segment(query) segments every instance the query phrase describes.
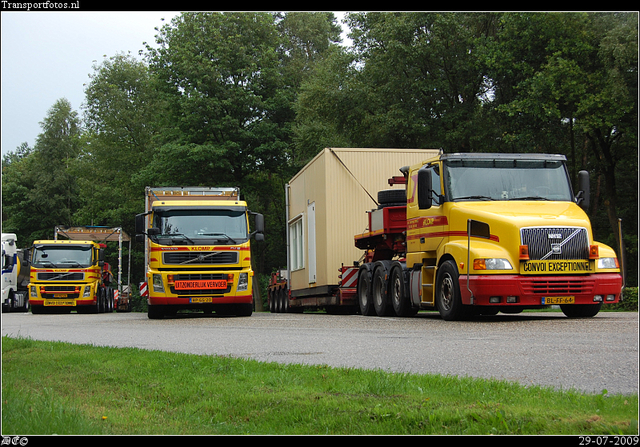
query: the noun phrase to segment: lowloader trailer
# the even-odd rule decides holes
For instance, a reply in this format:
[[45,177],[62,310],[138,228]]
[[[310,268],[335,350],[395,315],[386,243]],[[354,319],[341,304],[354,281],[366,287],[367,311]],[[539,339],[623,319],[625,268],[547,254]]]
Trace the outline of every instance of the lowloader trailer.
[[[308,288],[302,293],[289,279],[297,272],[289,266],[286,273],[274,275],[269,288],[270,309],[276,313],[324,307],[329,312],[358,312],[364,315],[410,316],[421,310],[437,310],[444,320],[457,320],[476,315],[494,315],[499,312],[514,313],[556,305],[569,317],[593,317],[600,311],[602,304],[620,302],[624,286],[622,270],[614,249],[593,239],[591,224],[585,212],[589,199],[589,179],[586,170],[579,173],[580,191],[575,195],[568,177],[565,156],[544,154],[438,154],[400,169],[402,176],[393,176],[387,180],[391,186],[400,185],[405,187],[377,191],[378,207],[367,212],[367,229],[352,236],[352,244],[360,250],[360,258],[334,264],[338,281],[334,287]],[[300,257],[298,267],[309,262],[304,250],[288,257]],[[306,242],[305,226],[301,225],[296,238]],[[297,247],[295,239],[290,237],[289,252]],[[287,195],[293,195],[294,181],[287,188]],[[344,220],[354,218],[344,209]]]

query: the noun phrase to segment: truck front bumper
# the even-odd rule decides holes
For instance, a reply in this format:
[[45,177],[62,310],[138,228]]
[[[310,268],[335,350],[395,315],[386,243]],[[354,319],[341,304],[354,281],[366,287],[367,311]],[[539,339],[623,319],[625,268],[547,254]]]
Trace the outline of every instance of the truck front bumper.
[[622,285],[622,276],[617,273],[599,273],[586,276],[574,275],[562,276],[558,275],[548,276],[508,275],[471,275],[467,285],[467,275],[460,275],[459,280],[460,290],[463,304],[494,306],[543,306],[553,304],[576,304],[615,303],[619,302]]
[[253,302],[253,298],[251,294],[220,296],[184,296],[178,297],[156,296],[150,294],[147,300],[148,305],[173,305],[195,307],[200,305],[223,304],[244,304]]

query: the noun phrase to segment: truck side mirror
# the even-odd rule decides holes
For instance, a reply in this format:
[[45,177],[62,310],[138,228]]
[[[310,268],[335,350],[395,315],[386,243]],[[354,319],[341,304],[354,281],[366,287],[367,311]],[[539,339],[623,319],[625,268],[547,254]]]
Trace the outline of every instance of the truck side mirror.
[[255,220],[256,232],[260,233],[264,233],[264,216],[261,214],[256,214],[255,216]]
[[251,236],[255,236],[255,240],[258,241],[264,241],[264,217],[262,214],[256,213],[251,213],[254,214],[255,222],[255,231],[251,233]]
[[145,224],[144,220],[145,214],[139,214],[135,216],[135,232],[138,234],[144,234],[145,230],[144,225]]
[[104,249],[100,248],[98,251],[98,264],[101,268],[104,264],[104,262],[105,256]]
[[590,202],[590,188],[589,175],[588,171],[582,171],[578,172],[578,184],[580,190],[576,196],[576,202],[582,209],[587,210],[589,206]]
[[432,193],[431,186],[432,182],[431,177],[431,171],[427,169],[419,169],[418,172],[418,183],[417,187],[418,201],[418,205],[419,209],[427,209],[431,208],[432,204]]

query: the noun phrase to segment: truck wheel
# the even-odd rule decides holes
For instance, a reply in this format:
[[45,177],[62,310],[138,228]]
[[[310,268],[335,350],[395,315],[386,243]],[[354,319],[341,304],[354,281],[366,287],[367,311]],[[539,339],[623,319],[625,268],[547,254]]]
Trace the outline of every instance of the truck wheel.
[[466,310],[462,304],[458,278],[459,276],[456,266],[452,261],[445,261],[438,269],[436,277],[436,295],[435,299],[437,308],[442,318],[447,321],[459,320],[466,316]]
[[418,311],[412,307],[405,285],[402,268],[399,266],[394,266],[391,271],[389,285],[389,297],[394,310],[397,316],[414,316]]
[[285,287],[280,290],[281,301],[282,305],[282,313],[289,313],[289,306],[288,291]]
[[33,305],[32,304],[31,309],[32,314],[43,314],[44,312],[44,306],[42,305]]
[[378,198],[379,208],[390,206],[401,206],[406,205],[407,198],[406,195],[406,191],[403,189],[390,189],[386,190],[382,190],[378,192]]
[[561,310],[567,317],[572,318],[587,318],[595,316],[601,309],[602,303],[597,304],[575,305],[560,305]]
[[253,311],[253,304],[251,303],[247,303],[243,304],[238,304],[234,306],[232,311],[236,316],[241,317],[251,316]]
[[359,306],[361,315],[366,316],[371,316],[375,314],[375,310],[373,305],[371,293],[371,276],[368,268],[364,267],[359,269],[358,280],[357,293]]
[[275,313],[275,301],[276,297],[274,291],[271,289],[269,289],[268,292],[268,305],[270,313]]
[[375,270],[373,277],[372,295],[375,311],[378,316],[389,316],[393,315],[393,308],[390,301],[388,291],[387,270],[381,266]]
[[151,319],[162,319],[164,316],[164,310],[163,306],[159,305],[148,305],[148,318]]
[[114,312],[115,300],[115,296],[114,290],[113,288],[109,288],[109,298],[108,303],[109,301],[108,312],[110,313]]

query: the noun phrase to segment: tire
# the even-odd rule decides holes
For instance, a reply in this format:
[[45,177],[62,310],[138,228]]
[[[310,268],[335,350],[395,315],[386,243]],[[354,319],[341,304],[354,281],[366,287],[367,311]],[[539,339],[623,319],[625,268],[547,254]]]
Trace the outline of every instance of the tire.
[[289,313],[289,306],[288,289],[284,288],[282,288],[280,292],[281,296],[282,306],[282,313]]
[[159,305],[148,305],[148,318],[151,319],[162,319],[164,316],[164,310],[163,306]]
[[415,315],[418,309],[414,309],[411,303],[404,279],[402,266],[397,265],[392,268],[389,281],[389,297],[395,314],[402,317]]
[[269,296],[269,309],[270,313],[275,313],[275,305],[276,293],[272,290],[270,288],[268,292]]
[[233,312],[236,316],[241,317],[247,317],[252,315],[253,309],[253,304],[251,303],[244,303],[242,304],[238,304],[233,306]]
[[387,269],[380,265],[374,272],[372,283],[372,295],[375,311],[378,316],[391,316],[394,314],[388,292],[389,288],[387,277]]
[[372,289],[371,284],[371,275],[369,269],[365,267],[359,269],[357,292],[358,302],[361,315],[366,316],[371,316],[375,314],[375,309],[373,305],[371,294]]
[[437,308],[442,318],[447,321],[453,321],[462,319],[467,316],[467,311],[462,304],[458,278],[459,274],[455,264],[451,261],[445,261],[438,269],[436,277],[436,295],[435,299]]
[[560,305],[561,310],[567,317],[572,318],[588,318],[593,317],[601,310],[602,302],[597,304],[575,305]]
[[378,202],[380,206],[396,206],[406,205],[407,198],[406,195],[406,191],[403,189],[389,189],[387,190],[382,190],[378,192]]
[[32,314],[44,314],[44,306],[42,305],[33,305],[32,304],[31,309]]
[[110,299],[109,305],[110,303],[109,312],[112,313],[115,311],[115,293],[114,289],[110,289],[110,296],[109,301]]

